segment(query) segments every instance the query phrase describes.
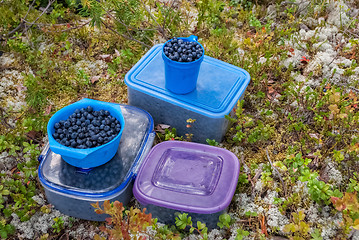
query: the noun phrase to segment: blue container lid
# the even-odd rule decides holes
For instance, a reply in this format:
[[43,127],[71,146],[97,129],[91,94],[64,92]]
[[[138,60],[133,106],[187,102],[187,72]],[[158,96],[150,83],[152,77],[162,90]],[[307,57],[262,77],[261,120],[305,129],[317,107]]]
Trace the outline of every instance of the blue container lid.
[[53,152],[47,146],[39,157],[40,165],[38,171],[39,179],[43,185],[52,190],[58,192],[78,196],[96,198],[103,198],[109,196],[118,192],[125,188],[129,182],[137,175],[137,171],[144,157],[152,146],[154,138],[154,125],[152,117],[145,111],[135,107],[125,105],[121,105],[121,109],[125,122],[125,127],[123,131],[119,147],[115,155],[110,161],[103,165],[90,169],[83,169],[72,166],[63,160],[60,155]]
[[169,91],[165,87],[165,80],[164,61],[162,58],[162,48],[163,44],[158,44],[151,48],[129,72],[125,75],[125,83],[131,88],[136,90],[158,98],[184,108],[212,118],[221,118],[230,113],[245,90],[250,81],[250,77],[247,71],[219,60],[205,56],[200,68],[196,89],[188,94],[175,94]]

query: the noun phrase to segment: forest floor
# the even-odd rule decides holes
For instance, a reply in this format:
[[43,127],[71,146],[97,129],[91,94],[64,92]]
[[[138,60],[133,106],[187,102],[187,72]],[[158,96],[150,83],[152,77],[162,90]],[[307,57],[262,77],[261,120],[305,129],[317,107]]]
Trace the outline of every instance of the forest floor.
[[[359,100],[359,5],[357,0],[330,0],[256,1],[252,0],[174,1],[137,0],[117,1],[82,1],[85,11],[79,11],[73,1],[44,1],[2,0],[0,5],[0,236],[4,239],[93,239],[95,235],[108,236],[99,229],[104,223],[77,219],[60,213],[47,200],[42,186],[37,177],[38,157],[47,142],[46,130],[47,122],[56,111],[85,97],[115,103],[127,103],[127,87],[124,82],[125,75],[152,46],[177,36],[197,35],[207,55],[242,68],[249,72],[251,79],[242,102],[238,104],[235,117],[230,120],[232,124],[221,144],[209,140],[209,144],[228,149],[237,155],[242,165],[236,192],[228,210],[228,225],[208,232],[208,239],[359,239],[359,205],[358,201],[359,179]],[[160,129],[154,143],[176,138],[186,141],[186,135],[181,138]],[[200,239],[206,236],[182,230],[167,230],[175,232],[184,239]],[[160,234],[149,231],[147,235],[160,240]],[[137,201],[133,198],[130,205],[138,207]]]

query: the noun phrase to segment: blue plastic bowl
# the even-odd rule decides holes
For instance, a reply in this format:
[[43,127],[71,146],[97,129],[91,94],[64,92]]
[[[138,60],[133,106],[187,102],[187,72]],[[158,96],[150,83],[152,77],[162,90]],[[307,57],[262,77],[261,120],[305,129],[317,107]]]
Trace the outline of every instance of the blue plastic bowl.
[[[198,59],[192,62],[179,62],[169,59],[164,53],[162,48],[162,57],[164,61],[165,65],[165,87],[172,92],[178,94],[186,94],[196,89],[198,74],[199,74],[200,66],[204,58],[204,49],[202,45],[197,41],[199,37],[192,35],[187,38],[180,37],[177,39],[181,39],[187,42],[197,42],[201,47],[203,51],[203,55]],[[172,41],[172,39],[163,44],[163,48],[165,47],[166,43]]]
[[[49,121],[47,127],[47,131],[49,140],[49,144],[52,151],[62,156],[63,160],[76,167],[83,168],[90,168],[99,166],[111,160],[117,151],[125,124],[121,109],[119,104],[104,102],[85,98],[61,109],[54,114]],[[118,135],[108,143],[97,147],[84,149],[78,149],[65,146],[56,141],[53,137],[54,130],[54,125],[61,120],[65,120],[77,109],[83,108],[91,105],[95,111],[103,109],[109,111],[111,115],[117,119],[120,123],[121,129]]]

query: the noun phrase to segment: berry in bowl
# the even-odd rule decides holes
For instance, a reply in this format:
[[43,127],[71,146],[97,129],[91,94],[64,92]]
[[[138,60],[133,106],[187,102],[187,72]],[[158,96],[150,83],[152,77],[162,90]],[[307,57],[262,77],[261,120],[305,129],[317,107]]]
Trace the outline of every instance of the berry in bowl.
[[99,166],[111,160],[118,148],[125,123],[122,114],[120,106],[117,104],[98,101],[90,99],[83,99],[79,101],[63,108],[55,113],[51,118],[47,127],[50,147],[53,152],[61,155],[64,161],[76,167],[83,168],[90,168]]

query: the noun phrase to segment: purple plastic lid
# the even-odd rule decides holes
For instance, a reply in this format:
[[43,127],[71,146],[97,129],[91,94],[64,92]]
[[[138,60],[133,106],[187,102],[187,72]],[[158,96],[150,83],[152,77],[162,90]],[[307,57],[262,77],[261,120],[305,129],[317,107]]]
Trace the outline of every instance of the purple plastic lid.
[[146,157],[140,169],[134,185],[133,191],[134,195],[139,202],[144,205],[150,204],[180,211],[190,212],[204,214],[209,214],[221,211],[227,208],[231,201],[235,191],[237,184],[240,167],[238,159],[233,153],[225,149],[202,144],[188,142],[174,141],[167,141],[156,145]]

